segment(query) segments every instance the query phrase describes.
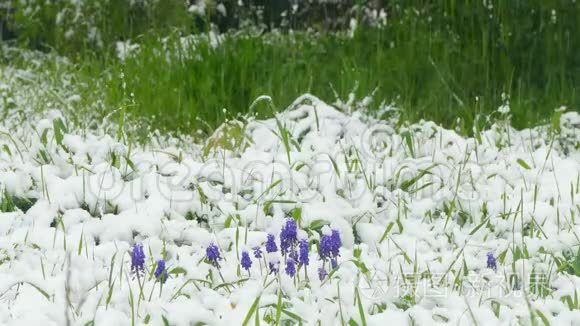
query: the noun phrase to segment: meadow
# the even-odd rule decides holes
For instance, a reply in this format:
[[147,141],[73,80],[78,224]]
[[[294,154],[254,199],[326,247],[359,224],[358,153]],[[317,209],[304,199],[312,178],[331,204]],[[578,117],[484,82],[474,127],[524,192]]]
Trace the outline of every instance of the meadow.
[[0,325],[386,325],[573,325],[580,320],[580,37],[580,4],[566,0],[532,1],[309,1],[292,6],[290,1],[105,0],[97,1],[0,0],[0,4],[0,267]]
[[[357,29],[330,33],[322,31],[264,32],[257,28],[231,31],[221,35],[218,46],[206,36],[211,29],[207,23],[187,24],[182,12],[176,10],[174,1],[159,4],[147,15],[142,12],[133,13],[138,19],[122,19],[132,15],[125,2],[103,1],[103,9],[88,8],[101,38],[92,42],[85,37],[91,27],[72,22],[60,26],[44,22],[52,16],[23,20],[18,42],[41,49],[53,49],[71,60],[80,83],[87,84],[86,92],[103,93],[105,111],[110,112],[132,101],[131,112],[147,119],[155,115],[154,126],[164,129],[190,133],[198,128],[208,129],[199,119],[216,129],[225,119],[249,113],[251,103],[260,95],[272,96],[278,110],[283,110],[300,94],[311,93],[331,103],[354,95],[358,100],[373,94],[375,110],[383,102],[398,106],[407,121],[432,120],[451,128],[458,128],[464,134],[471,134],[476,123],[484,124],[485,116],[494,111],[509,98],[514,125],[519,128],[534,126],[549,120],[553,111],[563,105],[577,112],[580,69],[580,40],[574,36],[580,10],[575,1],[518,1],[492,4],[485,1],[450,1],[428,2],[389,1],[383,18],[371,27],[362,25]],[[139,46],[139,51],[125,60],[119,60],[116,49],[118,40],[128,40]],[[260,117],[270,117],[269,108],[255,108]],[[201,36],[193,42],[183,41],[190,32]],[[64,40],[62,35],[78,29],[77,33]],[[85,19],[84,25],[93,20]]]

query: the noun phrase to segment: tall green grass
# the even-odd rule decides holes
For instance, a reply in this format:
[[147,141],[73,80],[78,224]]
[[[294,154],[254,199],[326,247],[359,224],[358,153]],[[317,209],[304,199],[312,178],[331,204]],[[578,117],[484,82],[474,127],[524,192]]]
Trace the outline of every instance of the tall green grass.
[[[150,118],[154,127],[191,133],[200,128],[208,131],[227,119],[247,112],[253,100],[260,95],[270,95],[280,110],[307,91],[331,102],[337,97],[346,98],[353,89],[359,98],[375,91],[375,107],[382,101],[393,102],[402,109],[403,118],[410,120],[430,119],[469,134],[479,114],[489,114],[509,98],[515,127],[526,127],[547,121],[555,108],[563,105],[578,111],[580,88],[580,37],[576,34],[580,27],[580,3],[561,0],[541,0],[495,2],[476,0],[402,1],[387,1],[388,17],[385,28],[359,28],[350,36],[348,32],[311,35],[307,33],[253,35],[249,32],[229,33],[215,49],[206,41],[200,40],[193,46],[180,47],[181,29],[168,34],[166,29],[150,29],[132,40],[141,46],[134,56],[122,61],[115,57],[112,44],[99,51],[78,51],[71,57],[77,64],[80,79],[104,94],[104,101],[110,110],[131,104],[127,109],[134,115]],[[271,108],[257,106],[257,115],[271,116]]]
[[57,1],[47,0],[1,0],[0,5],[0,22],[4,21],[9,33],[14,34],[21,45],[44,50],[53,49],[60,53],[75,56],[82,52],[110,50],[116,41],[133,38],[150,30],[155,30],[162,33],[177,29],[184,32],[190,31],[191,16],[187,11],[183,0],[150,1],[146,0],[109,0],[87,1],[61,0]]

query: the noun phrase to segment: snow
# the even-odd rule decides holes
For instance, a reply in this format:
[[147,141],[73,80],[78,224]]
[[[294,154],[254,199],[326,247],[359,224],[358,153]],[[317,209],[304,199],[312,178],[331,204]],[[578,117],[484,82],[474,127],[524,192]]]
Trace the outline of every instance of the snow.
[[[541,322],[539,311],[551,324],[575,324],[580,318],[578,311],[570,309],[566,296],[573,299],[580,288],[580,278],[556,266],[578,251],[580,226],[580,115],[576,112],[562,113],[559,134],[545,126],[519,131],[509,127],[509,112],[502,107],[503,117],[480,134],[481,142],[425,121],[400,127],[361,111],[351,102],[331,106],[306,93],[273,119],[239,121],[244,128],[242,139],[228,139],[227,146],[211,139],[229,138],[227,127],[221,128],[204,145],[174,140],[129,146],[105,131],[79,129],[67,120],[66,109],[32,114],[23,122],[14,116],[3,121],[0,149],[0,189],[18,205],[13,211],[0,213],[0,325],[83,325],[91,321],[98,325],[156,324],[188,325],[199,323],[216,325],[241,324],[259,297],[257,313],[263,324],[275,320],[278,295],[282,290],[283,321],[299,316],[305,324],[337,324],[351,320],[360,325],[409,324],[505,324]],[[308,270],[300,269],[295,280],[283,273],[285,258],[276,253],[265,255],[265,260],[254,260],[249,274],[238,266],[241,251],[265,244],[267,233],[279,234],[286,217],[299,217],[299,238],[308,238],[313,244],[332,229],[339,230],[343,242],[336,270],[324,281],[318,279],[317,268],[323,266],[313,245]],[[140,279],[131,273],[130,250],[135,242],[145,245],[146,273]],[[165,258],[171,276],[163,286],[149,275],[158,259]],[[205,261],[205,248],[215,242],[223,252],[219,270]],[[68,127],[59,145],[55,136],[56,118]],[[280,262],[280,275],[269,275],[265,261]],[[498,258],[497,272],[486,266],[486,255],[491,252]],[[547,279],[529,285],[528,280],[539,273]],[[16,95],[11,101],[21,106],[24,100]],[[69,101],[78,102],[78,97],[68,94]],[[509,282],[513,273],[518,282]],[[19,203],[26,198],[31,205]]]

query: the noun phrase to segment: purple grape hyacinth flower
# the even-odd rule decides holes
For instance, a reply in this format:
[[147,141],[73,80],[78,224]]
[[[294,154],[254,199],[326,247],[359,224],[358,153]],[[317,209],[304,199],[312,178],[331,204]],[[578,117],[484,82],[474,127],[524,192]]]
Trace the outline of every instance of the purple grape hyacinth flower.
[[320,281],[322,281],[326,278],[328,274],[326,270],[322,267],[321,266],[318,270],[318,276]]
[[278,271],[278,263],[269,262],[268,264],[270,272],[268,273],[271,274],[276,274]]
[[492,252],[489,252],[487,255],[487,268],[493,269],[495,272],[497,269],[497,260],[494,256]]
[[243,251],[242,253],[241,260],[241,266],[247,271],[249,271],[252,265],[252,262],[250,257],[247,251]]
[[332,256],[331,251],[332,253],[332,242],[330,236],[326,235],[323,235],[320,240],[320,245],[319,252],[320,256],[323,260]]
[[290,218],[286,220],[286,224],[282,229],[280,233],[280,246],[282,254],[284,255],[290,251],[290,250],[295,244],[297,240],[297,228],[296,221]]
[[219,248],[213,243],[211,243],[206,249],[206,257],[209,262],[215,267],[220,268],[219,263],[218,261],[222,259],[220,253]]
[[306,266],[309,264],[309,241],[306,239],[302,239],[299,243],[299,251],[298,260],[301,265]]
[[257,246],[253,248],[253,254],[256,259],[258,259],[262,258],[262,251],[260,247],[258,246]]
[[166,280],[168,275],[166,269],[166,264],[164,260],[162,259],[157,262],[157,266],[155,271],[154,274],[155,278],[161,282],[161,283],[165,283]]
[[334,269],[338,266],[337,259],[338,258],[331,258],[331,268]]
[[339,255],[339,250],[342,245],[342,243],[339,231],[335,229],[333,229],[331,234],[332,248],[332,254],[334,257],[338,257]]
[[338,257],[340,248],[342,244],[341,242],[340,235],[338,230],[332,230],[331,235],[323,235],[320,240],[320,247],[319,252],[320,256],[323,260],[328,258],[332,259]]
[[131,271],[137,275],[138,277],[142,271],[143,272],[144,272],[144,268],[145,256],[142,244],[136,244],[132,247],[131,256]]
[[293,277],[294,277],[296,273],[296,269],[294,260],[290,258],[289,258],[286,263],[286,266],[285,271],[288,276]]
[[266,248],[266,252],[270,253],[275,252],[277,252],[278,249],[275,240],[275,236],[272,234],[268,234],[267,237],[267,241],[265,246]]

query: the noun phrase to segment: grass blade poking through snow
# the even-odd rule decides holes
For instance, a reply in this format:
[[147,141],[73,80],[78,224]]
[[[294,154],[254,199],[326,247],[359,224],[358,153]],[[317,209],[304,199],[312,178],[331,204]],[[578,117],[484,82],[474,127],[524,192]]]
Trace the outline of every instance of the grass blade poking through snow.
[[280,288],[278,291],[278,296],[276,308],[275,325],[278,326],[280,321],[282,309],[282,292]]
[[362,326],[366,326],[367,325],[364,308],[361,300],[358,287],[356,288],[355,289],[355,297],[357,304],[358,309],[361,320]]
[[243,326],[247,326],[250,320],[254,313],[258,308],[259,300],[260,300],[260,296],[258,296],[254,301],[249,310],[242,324]]

